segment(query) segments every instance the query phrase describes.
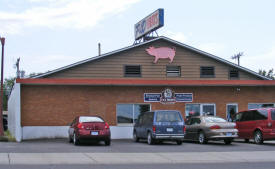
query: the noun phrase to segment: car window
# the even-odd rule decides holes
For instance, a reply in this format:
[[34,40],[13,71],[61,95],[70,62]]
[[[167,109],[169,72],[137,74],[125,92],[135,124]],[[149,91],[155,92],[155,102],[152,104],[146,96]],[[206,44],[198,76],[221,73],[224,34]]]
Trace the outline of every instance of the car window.
[[236,116],[236,121],[241,121],[241,120],[243,113],[241,112],[239,113],[237,113]]
[[205,117],[205,122],[208,123],[213,123],[226,122],[226,120],[222,118],[218,117]]
[[273,108],[271,111],[271,119],[274,120],[275,120],[275,110]]
[[158,111],[156,115],[156,122],[181,122],[182,120],[180,116],[179,112],[173,111]]
[[254,115],[254,120],[264,120],[268,118],[268,111],[264,109],[259,109],[261,110],[255,110],[253,111]]
[[145,114],[144,112],[143,118],[142,122],[143,120],[143,124],[147,124],[147,125],[152,123],[153,119],[153,112],[146,112]]
[[202,121],[198,118],[192,118],[191,121],[191,125],[200,124],[201,122]]
[[143,114],[140,114],[138,118],[138,119],[137,123],[140,124],[144,123],[143,122]]
[[247,112],[242,112],[242,115],[240,121],[248,121],[249,117],[248,118],[249,113],[246,111]]
[[86,116],[83,116],[79,117],[79,122],[81,123],[84,122],[82,123],[89,122],[104,122],[101,118],[97,117],[90,117]]

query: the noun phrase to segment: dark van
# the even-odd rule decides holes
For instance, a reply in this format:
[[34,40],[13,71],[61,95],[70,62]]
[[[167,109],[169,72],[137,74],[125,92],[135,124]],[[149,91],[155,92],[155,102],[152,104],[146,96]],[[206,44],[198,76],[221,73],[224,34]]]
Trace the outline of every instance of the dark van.
[[255,109],[238,112],[236,115],[236,125],[239,132],[239,137],[246,140],[244,141],[249,143],[249,139],[254,139],[255,143],[258,144],[262,144],[264,140],[275,140],[275,108],[261,108],[259,109]]
[[137,121],[134,126],[133,135],[133,139],[137,142],[141,139],[147,139],[147,143],[151,145],[155,143],[156,141],[160,141],[159,142],[168,140],[171,141],[176,141],[177,145],[181,145],[184,138],[185,130],[185,128],[184,121],[180,112],[179,111],[171,110],[159,110],[155,111],[147,112],[140,114]]

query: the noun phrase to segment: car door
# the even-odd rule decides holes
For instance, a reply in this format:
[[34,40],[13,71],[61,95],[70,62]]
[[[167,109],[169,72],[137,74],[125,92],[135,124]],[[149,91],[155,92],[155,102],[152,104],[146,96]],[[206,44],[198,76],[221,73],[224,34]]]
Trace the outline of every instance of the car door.
[[70,123],[69,130],[69,135],[72,136],[74,132],[74,127],[76,120],[75,118],[71,124]]
[[145,112],[142,117],[142,123],[140,125],[140,136],[143,138],[147,138],[147,130],[149,121],[148,117],[149,119],[149,113],[151,112]]
[[136,123],[135,122],[135,127],[134,128],[136,132],[137,137],[141,137],[141,130],[142,120],[143,114],[140,114]]
[[191,122],[189,126],[189,135],[190,139],[195,140],[198,138],[198,130],[200,129],[200,125],[201,121],[200,118],[196,117],[195,117],[191,119]]
[[190,127],[191,123],[191,119],[193,118],[188,118],[185,123],[185,129],[186,127],[185,133],[185,137],[184,138],[188,140],[192,139],[191,138],[190,133],[190,129],[191,125]]
[[245,112],[241,112],[241,116],[239,120],[237,120],[236,125],[237,123],[237,127],[239,131],[239,137],[242,138],[247,138],[245,139],[251,138],[251,132],[253,132],[254,126],[253,124],[255,124],[253,112],[249,111],[243,111]]

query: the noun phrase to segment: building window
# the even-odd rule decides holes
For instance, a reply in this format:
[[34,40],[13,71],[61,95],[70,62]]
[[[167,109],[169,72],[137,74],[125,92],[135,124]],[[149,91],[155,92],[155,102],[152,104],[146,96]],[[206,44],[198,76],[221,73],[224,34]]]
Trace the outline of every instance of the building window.
[[215,68],[212,66],[204,66],[200,67],[200,77],[205,78],[211,78],[215,77]]
[[122,124],[133,124],[137,120],[140,113],[150,111],[150,104],[117,104],[116,110],[117,122],[117,123]]
[[273,103],[249,103],[248,105],[248,109],[253,109],[264,108],[271,107],[275,107],[275,104]]
[[166,69],[167,77],[180,77],[181,75],[181,67],[179,66],[167,66]]
[[215,104],[209,103],[205,103],[201,104],[186,104],[185,109],[185,115],[186,117],[195,116],[204,115],[204,114],[216,116],[216,108]]
[[239,77],[239,71],[237,70],[229,70],[229,79],[238,79]]
[[127,77],[141,77],[141,66],[139,65],[125,65],[124,70],[124,76]]

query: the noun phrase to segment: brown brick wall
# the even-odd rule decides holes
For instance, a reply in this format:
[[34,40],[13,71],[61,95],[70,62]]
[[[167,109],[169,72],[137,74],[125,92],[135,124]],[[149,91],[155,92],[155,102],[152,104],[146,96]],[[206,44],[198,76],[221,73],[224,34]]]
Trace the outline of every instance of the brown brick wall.
[[[76,115],[100,115],[111,125],[116,125],[116,103],[143,103],[143,93],[159,93],[167,87],[137,87],[123,86],[119,87],[111,86],[60,86],[56,86],[22,85],[21,94],[21,120],[22,126],[63,126],[68,124]],[[241,91],[237,91],[237,87],[168,87],[178,93],[193,93],[193,103],[215,103],[217,115],[225,118],[226,106],[227,103],[238,103],[240,110],[248,109],[247,108],[248,103],[252,103],[275,102],[275,87],[239,87]],[[185,103],[176,103],[172,105],[164,105],[160,103],[151,103],[152,110],[161,109],[173,109],[180,110],[184,116],[185,108]]]

